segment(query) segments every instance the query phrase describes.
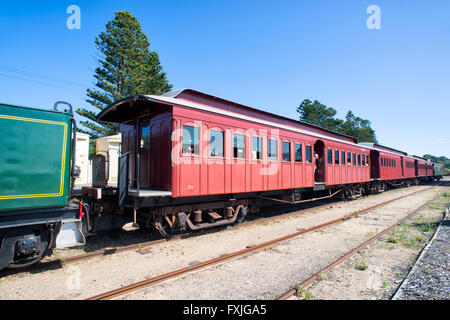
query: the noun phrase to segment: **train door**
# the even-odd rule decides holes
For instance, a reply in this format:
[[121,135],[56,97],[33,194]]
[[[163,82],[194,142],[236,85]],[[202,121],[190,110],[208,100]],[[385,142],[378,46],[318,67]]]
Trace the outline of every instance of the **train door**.
[[324,142],[318,139],[314,145],[314,159],[313,159],[315,166],[315,182],[325,182],[325,149]]
[[139,184],[140,188],[150,188],[149,174],[150,170],[149,166],[150,164],[150,118],[148,117],[138,119],[139,135],[138,145],[137,147],[139,156],[137,160],[137,166],[136,175],[139,180]]
[[415,175],[415,177],[418,177],[419,173],[418,175],[418,161],[416,160],[414,160]]
[[121,155],[129,153],[128,175],[131,186],[135,186],[136,181],[135,178],[135,162],[136,156],[135,158],[136,152],[136,122],[129,122],[120,125],[120,129],[122,136],[121,151]]
[[370,150],[370,175],[371,179],[379,179],[380,177],[380,169],[379,152],[375,150]]
[[400,164],[401,162],[401,169],[402,177],[403,177],[405,176],[404,171],[404,159],[403,157],[399,158],[401,159]]

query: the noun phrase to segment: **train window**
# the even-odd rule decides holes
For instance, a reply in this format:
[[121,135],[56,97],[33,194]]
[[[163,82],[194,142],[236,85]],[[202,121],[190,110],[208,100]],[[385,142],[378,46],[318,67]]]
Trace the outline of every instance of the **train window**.
[[342,151],[341,154],[341,164],[344,165],[345,165],[345,151]]
[[245,136],[241,134],[233,134],[233,154],[234,158],[245,158]]
[[268,144],[268,156],[269,160],[274,160],[276,161],[278,159],[277,154],[277,142],[278,141],[269,139]]
[[396,168],[396,160],[394,158],[394,168]]
[[262,145],[261,138],[259,137],[253,137],[252,140],[252,159],[256,160],[260,160],[262,157]]
[[365,166],[365,155],[362,155],[362,166]]
[[306,150],[305,148],[306,154],[306,163],[311,163],[312,161],[312,150],[311,146],[307,145],[306,146]]
[[347,164],[350,165],[351,165],[351,154],[349,151],[347,154]]
[[361,166],[361,154],[358,154],[358,166]]
[[182,151],[183,154],[194,154],[199,155],[200,151],[199,128],[193,126],[183,125]]
[[326,150],[328,151],[327,154],[328,164],[332,164],[332,150],[330,149]]
[[283,148],[283,161],[289,161],[291,160],[290,151],[290,142],[283,142],[282,146]]
[[224,142],[224,134],[222,131],[214,130],[210,130],[210,156],[213,157],[223,157],[224,153],[223,154],[224,146],[223,148]]
[[366,155],[366,166],[369,166],[369,157],[370,156]]
[[150,148],[150,120],[145,120],[141,122],[141,128],[140,147],[141,149],[145,149],[149,150]]
[[339,165],[339,150],[335,150],[335,164]]
[[298,162],[302,162],[302,145],[300,144],[295,144],[295,161]]
[[357,154],[353,153],[353,166],[356,166],[356,155]]

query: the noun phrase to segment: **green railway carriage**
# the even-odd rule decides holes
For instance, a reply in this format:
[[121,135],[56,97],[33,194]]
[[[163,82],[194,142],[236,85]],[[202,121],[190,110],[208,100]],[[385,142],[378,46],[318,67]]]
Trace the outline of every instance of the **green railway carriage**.
[[[28,265],[37,261],[47,252],[58,245],[63,246],[84,242],[84,237],[79,235],[77,230],[79,224],[80,206],[69,202],[71,183],[73,159],[73,128],[74,124],[72,112],[62,112],[54,111],[37,109],[4,104],[0,104],[0,269],[8,265],[13,267]],[[70,235],[71,230],[78,235]]]
[[438,180],[442,179],[442,178],[445,174],[444,169],[444,165],[440,163],[433,163],[433,174],[435,179]]

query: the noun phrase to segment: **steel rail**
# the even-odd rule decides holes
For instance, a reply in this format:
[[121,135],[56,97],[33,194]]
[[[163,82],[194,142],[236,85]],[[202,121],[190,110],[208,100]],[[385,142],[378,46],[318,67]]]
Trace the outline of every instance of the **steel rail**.
[[[91,259],[92,258],[111,255],[117,253],[128,251],[145,249],[165,242],[180,240],[187,238],[200,236],[213,231],[213,229],[192,234],[184,234],[171,238],[159,239],[141,243],[120,247],[112,247],[78,255],[71,256],[64,258],[50,259],[46,261],[41,261],[39,264],[33,265],[28,268],[21,270],[22,269],[17,269],[11,272],[11,270],[3,271],[7,274],[17,274],[29,270],[43,269],[54,266],[61,266],[72,263]],[[235,226],[240,228],[252,225],[275,220],[279,220],[293,216],[299,215],[320,210],[331,205],[330,203],[288,213],[280,214],[260,219],[256,219],[251,221],[247,221]],[[333,204],[338,204],[344,201],[334,202]]]
[[355,253],[364,248],[381,237],[382,236],[387,233],[395,227],[399,225],[404,221],[440,197],[441,196],[437,196],[419,207],[402,218],[381,232],[377,234],[351,250],[324,268],[314,274],[310,277],[300,283],[294,288],[291,289],[276,299],[277,300],[285,300],[296,294],[299,287],[303,289],[307,287],[316,280],[331,270],[336,266],[347,259]]
[[[52,260],[47,262],[66,264],[79,261],[86,260],[96,257],[100,256],[104,256],[112,254],[126,251],[137,250],[150,247],[162,243],[177,240],[182,240],[186,236],[193,236],[186,233],[186,235],[181,235],[177,237],[171,238],[154,240],[138,244],[134,244],[122,247],[118,247],[108,248],[101,250],[88,253],[65,258]],[[307,213],[313,211],[318,211],[331,205],[329,204],[326,204],[306,209],[299,211],[277,215],[265,218],[244,222],[236,226],[238,227],[243,227],[266,222],[276,220]],[[202,235],[205,233],[198,233],[198,235]]]
[[[64,265],[97,257],[111,255],[117,253],[148,248],[168,241],[181,240],[186,238],[200,236],[211,232],[211,229],[207,232],[203,231],[193,234],[185,234],[170,238],[159,239],[137,244],[134,244],[122,247],[112,247],[87,253],[64,258],[52,259],[38,263],[40,264],[33,265],[28,268],[22,270],[18,269],[13,271],[1,271],[7,274],[16,274],[24,271],[40,269],[42,270],[49,267],[60,267]],[[288,213],[274,215],[274,216],[244,222],[235,226],[239,228],[270,221],[279,220],[303,214],[320,210],[329,206],[339,204],[346,201],[339,201],[337,202],[329,203],[309,208]],[[437,185],[421,190],[415,192],[420,192],[448,183],[443,181],[441,184]]]
[[106,300],[114,298],[158,283],[167,280],[180,276],[187,273],[205,268],[211,265],[217,264],[228,260],[270,247],[277,243],[293,238],[300,235],[336,224],[341,223],[353,217],[366,213],[371,210],[382,206],[403,198],[411,196],[417,193],[425,191],[438,186],[432,186],[425,189],[419,190],[412,193],[389,200],[380,203],[361,210],[356,211],[339,218],[320,224],[268,241],[228,254],[201,262],[194,265],[172,271],[149,279],[138,282],[113,290],[89,298],[86,300]]

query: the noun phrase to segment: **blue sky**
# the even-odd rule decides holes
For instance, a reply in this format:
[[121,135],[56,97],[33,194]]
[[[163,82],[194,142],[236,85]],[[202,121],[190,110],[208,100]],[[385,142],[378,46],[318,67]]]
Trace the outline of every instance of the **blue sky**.
[[[94,40],[117,10],[127,10],[137,17],[150,40],[151,48],[159,54],[161,62],[174,88],[192,88],[260,109],[297,119],[296,108],[304,98],[315,99],[338,110],[338,116],[343,118],[349,109],[362,118],[370,120],[380,143],[416,155],[428,153],[450,157],[449,119],[450,115],[450,1],[377,0],[365,1],[255,1],[249,0],[229,1],[74,1],[1,1],[0,13],[0,102],[50,109],[56,100],[67,100],[76,107],[90,108],[85,101],[85,90],[93,85],[98,56]],[[66,27],[67,7],[74,4],[81,8],[81,30],[70,30]],[[377,4],[381,11],[381,30],[369,30],[366,25],[368,5]]]

